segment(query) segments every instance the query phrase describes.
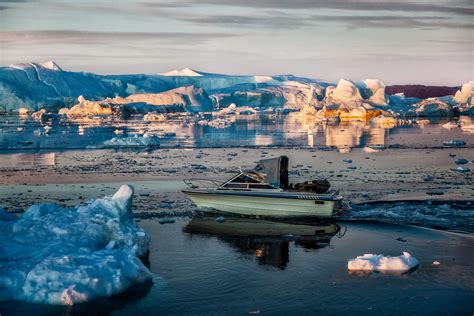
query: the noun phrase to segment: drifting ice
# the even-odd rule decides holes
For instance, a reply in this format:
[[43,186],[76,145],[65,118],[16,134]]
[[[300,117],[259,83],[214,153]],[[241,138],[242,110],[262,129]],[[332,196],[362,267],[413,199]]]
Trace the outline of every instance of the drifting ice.
[[142,136],[137,135],[126,137],[115,137],[111,139],[104,142],[104,145],[108,147],[159,147],[160,143],[159,138],[154,135],[148,135],[146,134]]
[[18,219],[0,215],[0,300],[21,300],[30,302],[60,305],[70,305],[120,293],[133,285],[148,280],[152,274],[137,257],[146,255],[148,251],[149,237],[141,228],[134,224],[131,206],[133,194],[133,188],[124,184],[111,198],[98,199],[88,205],[71,208],[62,208],[56,205],[48,204],[33,205]]
[[419,261],[408,253],[403,251],[403,255],[396,257],[385,256],[383,255],[365,254],[354,259],[348,260],[348,270],[371,271],[408,271],[418,266],[419,265]]

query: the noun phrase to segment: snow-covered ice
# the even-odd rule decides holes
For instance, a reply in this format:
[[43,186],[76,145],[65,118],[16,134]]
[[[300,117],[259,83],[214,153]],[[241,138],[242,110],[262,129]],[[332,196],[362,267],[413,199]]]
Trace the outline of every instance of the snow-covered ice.
[[0,300],[21,300],[30,302],[60,305],[70,305],[120,293],[131,286],[145,281],[151,278],[151,273],[138,258],[148,253],[149,236],[134,223],[131,207],[133,195],[133,187],[124,184],[113,196],[95,200],[87,205],[68,208],[50,204],[33,205],[18,219],[8,216],[0,215]]
[[404,251],[401,256],[393,257],[381,255],[369,254],[365,254],[354,259],[348,260],[348,270],[369,271],[408,271],[418,266],[419,266],[419,261],[408,253]]

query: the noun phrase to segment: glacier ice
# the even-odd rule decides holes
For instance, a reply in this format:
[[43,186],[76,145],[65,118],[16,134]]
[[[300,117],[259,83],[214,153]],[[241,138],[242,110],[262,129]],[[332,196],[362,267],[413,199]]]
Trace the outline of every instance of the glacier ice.
[[[28,63],[12,65],[8,67],[0,67],[0,112],[16,111],[20,108],[36,111],[43,108],[56,111],[62,107],[61,113],[72,117],[76,116],[160,113],[179,112],[209,112],[225,108],[233,103],[238,107],[248,106],[257,108],[279,107],[289,109],[303,110],[302,116],[308,115],[318,119],[366,120],[379,115],[399,117],[422,116],[441,116],[457,114],[474,115],[474,81],[467,82],[452,96],[438,97],[430,99],[420,99],[404,96],[400,94],[387,95],[385,83],[378,79],[367,79],[355,82],[343,78],[335,85],[320,81],[288,75],[275,76],[231,75],[207,73],[187,68],[154,75],[137,74],[131,75],[99,75],[90,73],[65,71],[53,61],[42,63]],[[79,95],[85,95],[77,102]]]
[[463,104],[467,104],[474,105],[474,81],[470,81],[462,85],[461,89],[456,92],[453,99],[456,103]]
[[131,205],[134,192],[132,186],[124,185],[113,196],[95,200],[89,204],[70,208],[49,204],[32,205],[19,219],[0,215],[0,300],[22,300],[27,302],[60,305],[70,305],[120,293],[131,286],[145,281],[151,278],[151,273],[138,257],[147,255],[149,238],[145,231],[140,228],[134,223]]

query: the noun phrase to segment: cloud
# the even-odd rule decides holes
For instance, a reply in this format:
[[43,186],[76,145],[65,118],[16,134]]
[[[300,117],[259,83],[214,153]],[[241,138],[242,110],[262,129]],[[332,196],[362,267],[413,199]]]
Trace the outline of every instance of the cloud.
[[191,16],[181,15],[174,17],[178,20],[198,24],[205,24],[223,27],[261,27],[273,29],[291,29],[304,28],[310,26],[316,26],[329,23],[337,23],[345,25],[350,28],[395,28],[438,29],[442,28],[463,29],[469,29],[474,28],[474,24],[469,21],[464,21],[457,19],[452,19],[446,16],[418,16],[396,15],[298,15],[284,14],[278,11],[266,11],[262,14],[256,15],[195,15]]
[[139,41],[145,44],[149,41],[157,41],[179,45],[199,44],[216,38],[231,37],[237,36],[236,34],[228,33],[195,33],[173,32],[95,32],[71,30],[47,30],[35,31],[32,30],[28,31],[8,31],[0,32],[0,43],[36,45],[47,44],[102,44],[115,43],[119,42],[124,43],[131,41]]
[[474,24],[467,22],[453,22],[453,20],[444,16],[421,16],[391,15],[384,16],[358,15],[346,16],[348,15],[314,15],[310,17],[316,21],[331,22],[336,22],[345,23],[348,27],[359,28],[407,28],[430,29],[450,28],[459,29],[469,29],[474,28]]
[[225,26],[236,26],[240,27],[245,26],[252,27],[257,26],[261,26],[269,28],[292,28],[300,28],[312,24],[312,21],[303,17],[289,15],[285,15],[278,13],[273,14],[255,15],[254,16],[244,15],[219,15],[187,16],[179,16],[177,19],[188,22],[200,24],[207,24]]
[[[416,2],[414,1],[393,1],[393,0],[379,1],[333,0],[188,0],[192,3],[220,5],[227,6],[235,6],[255,8],[280,9],[290,10],[293,9],[333,9],[357,11],[398,11],[419,13],[422,12],[434,12],[451,13],[463,15],[474,15],[474,10],[473,6],[461,1],[451,1],[450,5],[445,3],[439,4],[429,3],[425,1]],[[186,4],[189,2],[183,2]]]

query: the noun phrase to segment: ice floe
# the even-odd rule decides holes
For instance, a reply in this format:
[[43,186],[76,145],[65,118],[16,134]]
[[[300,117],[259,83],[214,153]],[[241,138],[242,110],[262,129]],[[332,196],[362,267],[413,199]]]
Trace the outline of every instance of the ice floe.
[[454,147],[461,147],[466,145],[466,142],[464,140],[454,139],[455,140],[451,140],[443,141],[443,145],[445,146]]
[[156,135],[152,135],[144,134],[143,136],[137,135],[122,137],[115,137],[109,140],[103,142],[106,147],[159,147],[160,143],[159,139]]
[[87,205],[68,208],[50,204],[33,205],[18,219],[0,215],[0,300],[21,300],[30,302],[60,305],[70,305],[120,293],[131,286],[145,281],[151,278],[151,273],[138,257],[148,254],[149,235],[134,223],[131,207],[133,195],[133,187],[124,184],[113,196],[95,200]]
[[401,256],[394,257],[381,255],[369,254],[365,254],[357,257],[348,261],[348,270],[365,271],[408,271],[418,266],[419,266],[419,261],[407,252],[403,252]]

